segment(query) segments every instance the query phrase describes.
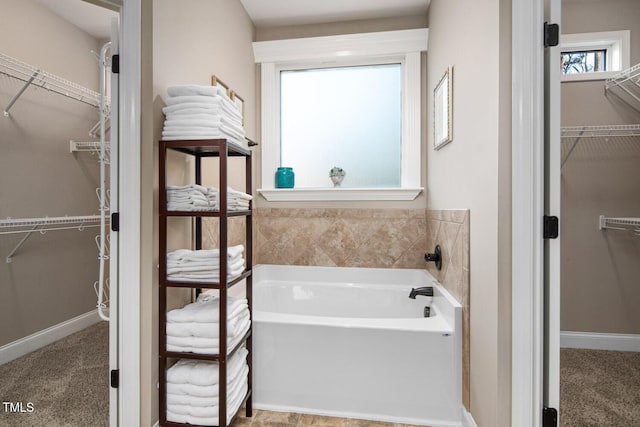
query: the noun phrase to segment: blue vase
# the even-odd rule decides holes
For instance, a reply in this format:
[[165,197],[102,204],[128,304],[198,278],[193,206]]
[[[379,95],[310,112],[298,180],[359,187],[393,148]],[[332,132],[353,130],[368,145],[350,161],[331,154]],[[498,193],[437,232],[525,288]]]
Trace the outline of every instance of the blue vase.
[[292,167],[278,167],[275,178],[275,183],[276,188],[293,188],[295,181],[295,176]]

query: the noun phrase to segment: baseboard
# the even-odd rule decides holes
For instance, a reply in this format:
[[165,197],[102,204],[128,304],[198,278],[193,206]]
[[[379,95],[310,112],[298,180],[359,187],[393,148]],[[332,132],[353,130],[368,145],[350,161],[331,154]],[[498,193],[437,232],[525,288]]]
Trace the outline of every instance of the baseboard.
[[82,330],[100,321],[98,314],[97,309],[71,319],[25,337],[0,347],[0,366],[61,339],[69,335]]
[[463,407],[461,413],[462,411],[462,426],[465,427],[477,427],[477,425],[470,412],[469,412]]
[[606,350],[625,351],[640,352],[640,334],[623,334],[601,333],[562,331],[560,334],[560,344],[561,348],[578,348],[583,349]]

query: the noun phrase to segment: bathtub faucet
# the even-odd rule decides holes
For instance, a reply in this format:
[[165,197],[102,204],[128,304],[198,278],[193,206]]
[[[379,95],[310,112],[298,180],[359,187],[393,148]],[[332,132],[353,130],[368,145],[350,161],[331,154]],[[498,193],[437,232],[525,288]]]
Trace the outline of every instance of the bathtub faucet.
[[415,299],[417,295],[420,295],[429,297],[433,297],[433,287],[430,286],[428,287],[412,288],[411,292],[410,293],[409,298],[414,299]]

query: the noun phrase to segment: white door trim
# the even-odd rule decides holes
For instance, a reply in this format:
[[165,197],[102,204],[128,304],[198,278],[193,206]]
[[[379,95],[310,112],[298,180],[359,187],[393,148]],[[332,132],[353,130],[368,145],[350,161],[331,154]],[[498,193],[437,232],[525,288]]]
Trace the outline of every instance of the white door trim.
[[120,361],[119,410],[119,426],[139,425],[141,408],[140,382],[140,278],[141,265],[140,208],[141,130],[140,126],[141,114],[140,108],[141,88],[141,0],[126,0],[121,7],[120,72],[120,141],[119,160],[120,172],[119,189],[120,213],[119,252],[119,357]]
[[541,427],[543,356],[542,352],[543,324],[542,312],[543,304],[543,252],[542,225],[544,194],[543,179],[544,163],[543,148],[544,126],[543,36],[544,7],[543,0],[513,0],[512,5],[512,318],[512,425],[522,427]]

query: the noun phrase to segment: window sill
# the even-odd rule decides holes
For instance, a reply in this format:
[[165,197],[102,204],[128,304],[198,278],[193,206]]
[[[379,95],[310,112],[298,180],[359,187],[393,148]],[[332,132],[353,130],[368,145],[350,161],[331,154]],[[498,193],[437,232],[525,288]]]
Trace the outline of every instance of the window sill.
[[571,74],[561,75],[561,82],[589,81],[605,80],[613,77],[620,73],[620,71],[605,71],[603,72],[593,72],[587,73]]
[[258,189],[257,191],[268,201],[409,201],[413,200],[422,192],[423,188],[303,188],[279,189]]

